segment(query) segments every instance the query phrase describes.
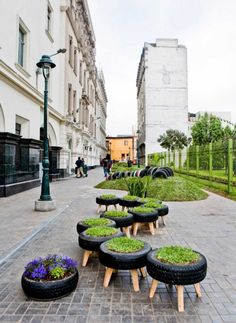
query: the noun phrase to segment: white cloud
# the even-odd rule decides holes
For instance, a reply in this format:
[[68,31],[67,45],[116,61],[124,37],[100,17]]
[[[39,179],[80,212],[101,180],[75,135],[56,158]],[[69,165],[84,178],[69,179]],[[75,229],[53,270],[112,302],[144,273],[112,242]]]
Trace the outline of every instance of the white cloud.
[[88,0],[97,42],[97,61],[104,71],[108,101],[108,118],[107,131],[109,135],[124,134],[131,133],[132,125],[136,123],[136,91],[135,82],[139,60],[144,42],[155,42],[155,38],[178,38],[179,42],[187,47],[188,53],[189,110],[194,111],[207,109],[214,110],[231,111],[235,122],[236,116],[235,110],[236,104],[236,97],[235,93],[236,85],[235,79],[236,69],[236,25],[235,21],[236,13],[236,1],[232,0]]

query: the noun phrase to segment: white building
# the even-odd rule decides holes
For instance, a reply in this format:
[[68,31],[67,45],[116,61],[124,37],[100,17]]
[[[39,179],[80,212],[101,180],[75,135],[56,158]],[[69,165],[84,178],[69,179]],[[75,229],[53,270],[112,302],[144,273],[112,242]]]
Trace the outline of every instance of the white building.
[[188,96],[187,73],[187,51],[186,46],[178,45],[178,39],[157,39],[155,43],[145,43],[142,53],[139,65],[136,84],[137,88],[138,112],[138,142],[143,162],[144,154],[146,158],[145,162],[147,162],[147,155],[162,150],[161,147],[157,141],[158,137],[171,128],[177,129],[188,135]]
[[[51,70],[49,82],[49,121],[48,130],[50,149],[51,173],[57,173],[61,176],[70,175],[78,156],[85,158],[85,162],[90,166],[99,165],[100,160],[106,153],[106,109],[107,101],[104,78],[102,72],[98,72],[95,65],[95,37],[88,6],[87,0],[42,0],[38,1],[26,0],[19,0],[12,2],[1,0],[0,5],[1,16],[0,25],[1,29],[0,52],[0,148],[3,157],[0,161],[0,195],[6,195],[7,186],[18,182],[16,192],[39,184],[38,169],[40,139],[42,139],[43,128],[43,101],[44,81],[42,71],[35,66],[43,54],[50,55],[56,53],[59,48],[67,48],[67,53],[51,57],[56,66]],[[29,175],[29,166],[22,172],[22,157],[25,153],[26,138],[27,140],[27,161],[34,161],[34,174]],[[11,168],[14,178],[7,173]],[[8,156],[10,150],[11,158],[10,163]],[[31,148],[35,150],[31,157]]]

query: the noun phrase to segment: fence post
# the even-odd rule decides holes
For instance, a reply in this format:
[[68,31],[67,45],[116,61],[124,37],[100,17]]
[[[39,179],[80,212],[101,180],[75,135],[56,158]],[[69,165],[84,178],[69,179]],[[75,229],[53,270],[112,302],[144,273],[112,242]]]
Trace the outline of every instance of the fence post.
[[175,148],[173,151],[173,169],[175,169]]
[[233,179],[233,139],[231,138],[232,139],[228,139],[228,193],[232,193],[233,191],[233,187],[232,183]]
[[164,166],[168,166],[166,164],[166,154],[167,154],[165,150],[164,155]]
[[170,168],[170,149],[168,152],[168,165]]
[[181,171],[182,167],[182,157],[181,150],[179,150],[179,171]]
[[212,176],[212,142],[210,142],[209,145],[209,176]]
[[189,172],[189,149],[187,146],[186,151],[186,168],[188,174]]
[[199,174],[199,147],[200,146],[196,145],[196,171],[197,177]]

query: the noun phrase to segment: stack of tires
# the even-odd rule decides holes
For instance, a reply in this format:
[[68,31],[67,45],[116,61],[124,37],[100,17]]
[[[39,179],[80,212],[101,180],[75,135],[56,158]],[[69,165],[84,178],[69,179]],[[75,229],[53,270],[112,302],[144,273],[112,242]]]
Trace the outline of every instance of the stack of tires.
[[169,167],[165,166],[166,167],[152,167],[148,166],[143,169],[141,169],[133,171],[118,171],[110,175],[108,179],[115,180],[113,179],[118,179],[128,177],[137,177],[152,176],[152,178],[167,178],[171,176],[174,176],[174,174],[173,170]]

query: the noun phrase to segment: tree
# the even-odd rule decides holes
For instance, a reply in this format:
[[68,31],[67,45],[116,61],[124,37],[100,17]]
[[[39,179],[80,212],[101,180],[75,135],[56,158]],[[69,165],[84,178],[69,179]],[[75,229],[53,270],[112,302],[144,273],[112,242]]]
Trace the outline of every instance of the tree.
[[187,138],[187,136],[182,132],[176,129],[168,129],[165,134],[160,135],[160,136],[157,141],[160,143],[161,147],[162,147],[169,150],[179,149],[180,150],[188,146],[191,140],[191,138]]
[[198,121],[193,125],[191,136],[192,134],[193,143],[196,145],[202,145],[217,141],[223,138],[224,136],[224,130],[221,124],[221,123],[220,119],[212,115],[208,115],[206,112],[204,115],[200,117]]

